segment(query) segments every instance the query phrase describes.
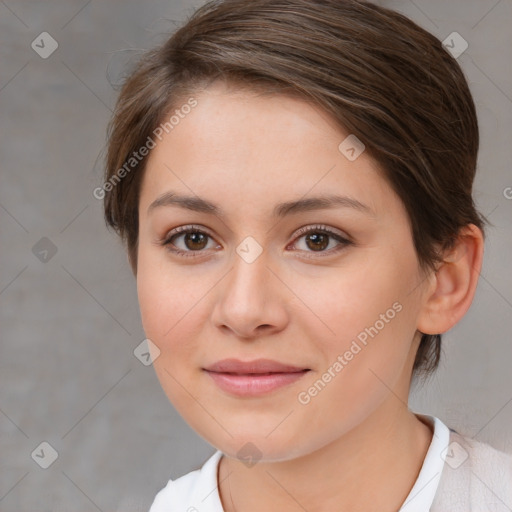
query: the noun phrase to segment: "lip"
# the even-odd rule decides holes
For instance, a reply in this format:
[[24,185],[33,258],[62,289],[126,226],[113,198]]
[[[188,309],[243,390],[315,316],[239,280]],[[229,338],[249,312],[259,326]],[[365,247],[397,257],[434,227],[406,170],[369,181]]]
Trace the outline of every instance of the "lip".
[[205,370],[220,373],[252,374],[273,373],[288,373],[297,372],[309,369],[310,368],[301,367],[285,364],[269,359],[257,359],[249,361],[243,361],[233,358],[220,360],[205,368]]
[[267,359],[260,359],[249,361],[243,361],[236,359],[223,359],[203,369],[223,391],[236,396],[257,396],[270,392],[297,381],[310,371],[310,369],[282,363]]

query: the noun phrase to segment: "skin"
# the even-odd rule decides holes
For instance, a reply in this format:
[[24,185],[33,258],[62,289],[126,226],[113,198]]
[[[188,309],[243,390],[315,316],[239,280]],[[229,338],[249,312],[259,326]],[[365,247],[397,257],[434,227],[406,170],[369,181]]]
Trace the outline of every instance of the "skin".
[[[194,95],[199,104],[152,149],[141,188],[137,280],[138,295],[144,332],[161,351],[153,366],[169,399],[188,424],[209,443],[223,452],[218,475],[220,495],[225,511],[374,510],[377,498],[381,512],[399,510],[416,480],[432,438],[432,430],[408,409],[407,404],[414,358],[422,332],[434,334],[447,331],[465,314],[473,298],[483,253],[482,233],[471,224],[461,234],[460,241],[437,272],[421,273],[405,208],[367,152],[350,162],[337,148],[350,132],[344,131],[325,113],[300,99],[281,95],[263,95],[217,82]],[[244,360],[267,358],[312,370],[296,382],[258,397],[235,397],[219,389],[202,367],[229,356]],[[298,401],[298,395],[319,379],[365,328],[373,325],[396,301],[403,307],[306,406]],[[335,193],[355,199],[371,208],[371,215],[348,207],[314,210],[274,219],[270,214],[277,203]],[[223,216],[187,210],[176,205],[160,207],[148,213],[148,206],[161,194],[169,190],[206,199],[223,208]],[[209,235],[199,249],[182,235],[173,239],[174,246],[199,257],[178,256],[159,244],[175,227],[197,224]],[[321,224],[354,242],[346,246],[330,237],[328,247],[319,252],[297,229]],[[251,264],[242,259],[235,249],[250,235],[264,250]],[[236,454],[248,441],[258,448],[261,459],[249,468]]]

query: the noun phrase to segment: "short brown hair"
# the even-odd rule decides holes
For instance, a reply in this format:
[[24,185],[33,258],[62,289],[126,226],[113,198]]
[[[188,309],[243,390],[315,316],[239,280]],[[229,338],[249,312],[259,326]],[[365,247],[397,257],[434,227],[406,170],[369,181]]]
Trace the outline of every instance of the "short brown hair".
[[[112,183],[112,179],[134,152],[143,146],[168,113],[184,98],[219,78],[237,86],[299,96],[321,107],[342,127],[363,141],[369,154],[377,161],[390,185],[402,200],[409,217],[415,249],[422,269],[434,269],[442,259],[442,252],[453,244],[461,228],[471,223],[482,229],[486,219],[476,209],[471,194],[476,167],[479,137],[475,107],[464,75],[459,65],[437,38],[399,13],[367,2],[350,0],[214,0],[203,5],[162,45],[146,53],[124,83],[109,125],[105,181]],[[106,223],[115,230],[126,243],[132,271],[137,273],[138,227],[138,202],[147,157],[142,159],[117,183],[104,191],[104,210]],[[438,367],[441,351],[441,335],[422,335],[412,374],[429,375]]]

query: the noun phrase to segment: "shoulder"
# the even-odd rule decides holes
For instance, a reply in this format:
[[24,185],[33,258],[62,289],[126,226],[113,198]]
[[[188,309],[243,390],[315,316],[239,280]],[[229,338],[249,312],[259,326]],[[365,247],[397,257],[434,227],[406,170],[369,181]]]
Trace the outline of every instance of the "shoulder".
[[467,460],[461,460],[461,466],[465,466],[469,468],[474,475],[483,478],[486,482],[492,474],[494,481],[503,481],[506,485],[508,491],[512,492],[512,454],[499,450],[488,444],[460,434],[451,430],[450,435],[450,446],[455,449],[462,449],[461,456]]
[[442,472],[440,485],[433,512],[449,510],[447,506],[454,510],[462,510],[465,506],[469,510],[484,510],[500,512],[507,512],[512,510],[512,454],[501,451],[488,444],[460,434],[451,429],[450,434],[450,442],[442,455],[445,462]]
[[166,486],[158,492],[151,506],[149,512],[172,512],[176,511],[185,512],[222,512],[219,495],[217,489],[217,470],[219,462],[223,452],[217,451],[203,464],[201,468],[190,472],[174,480],[169,480]]
[[453,437],[454,441],[462,445],[468,451],[468,465],[475,476],[480,478],[482,482],[491,482],[491,486],[497,487],[501,483],[501,487],[507,494],[509,498],[512,496],[512,453],[508,453],[496,449],[492,446],[486,443],[477,441],[471,438],[454,433]]

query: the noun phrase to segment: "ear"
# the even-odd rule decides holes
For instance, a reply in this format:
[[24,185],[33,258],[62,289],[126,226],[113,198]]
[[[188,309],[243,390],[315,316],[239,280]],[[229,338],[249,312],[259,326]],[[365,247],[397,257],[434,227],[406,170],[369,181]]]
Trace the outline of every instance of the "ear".
[[473,224],[469,224],[460,230],[456,243],[443,257],[443,261],[431,277],[429,286],[423,301],[423,306],[419,316],[417,329],[424,334],[441,334],[447,331],[460,321],[471,305],[476,289],[482,265],[484,245],[482,231]]

